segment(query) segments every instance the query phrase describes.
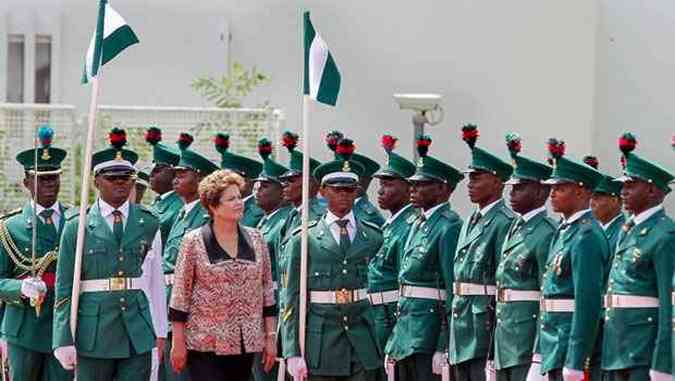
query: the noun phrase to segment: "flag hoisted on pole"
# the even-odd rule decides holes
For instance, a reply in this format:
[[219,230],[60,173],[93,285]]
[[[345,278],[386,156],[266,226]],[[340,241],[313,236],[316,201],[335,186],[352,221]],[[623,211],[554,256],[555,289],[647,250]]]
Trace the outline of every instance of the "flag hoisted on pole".
[[84,159],[82,167],[82,178],[76,247],[70,310],[70,323],[71,335],[75,338],[80,289],[80,280],[82,264],[82,254],[84,246],[86,218],[88,204],[93,145],[100,81],[101,66],[113,59],[128,46],[138,43],[138,38],[120,15],[107,4],[107,0],[99,0],[98,17],[95,31],[85,59],[85,66],[82,83],[92,83],[91,100],[89,110],[88,129],[86,137]]
[[302,356],[305,356],[306,321],[307,307],[308,234],[309,204],[309,184],[310,170],[309,161],[310,157],[309,142],[309,113],[310,99],[331,106],[335,106],[340,88],[341,76],[330,52],[326,44],[316,31],[311,22],[309,12],[305,12],[303,17],[304,25],[304,88],[302,121],[303,127],[303,160],[302,183],[302,207],[300,279],[299,302],[299,343]]
[[107,2],[107,0],[101,0],[99,6],[97,26],[92,38],[85,57],[85,61],[82,79],[83,84],[89,83],[93,77],[97,75],[100,68],[128,47],[139,42],[137,37],[131,28],[122,17],[119,13],[114,10]]

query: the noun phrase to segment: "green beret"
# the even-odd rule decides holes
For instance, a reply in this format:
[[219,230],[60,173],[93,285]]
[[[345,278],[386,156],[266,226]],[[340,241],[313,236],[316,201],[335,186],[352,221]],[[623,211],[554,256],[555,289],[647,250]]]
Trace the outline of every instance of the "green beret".
[[454,187],[464,178],[462,172],[452,166],[445,163],[435,158],[428,156],[428,150],[432,139],[428,136],[419,136],[416,143],[419,158],[417,164],[415,173],[407,179],[412,182],[419,181],[433,181],[446,183]]
[[414,163],[393,152],[397,139],[397,138],[390,135],[384,135],[382,138],[382,144],[388,156],[386,166],[380,169],[380,170],[373,174],[373,177],[390,177],[406,179],[414,175],[416,168]]
[[[61,173],[61,164],[67,154],[65,150],[51,146],[53,138],[54,132],[50,127],[44,125],[38,129],[38,137],[41,146],[35,149],[31,149],[25,150],[17,154],[16,159],[23,167],[26,172],[32,172],[36,170],[38,175],[57,174]],[[36,159],[36,149],[37,151],[37,162]]]
[[462,138],[468,145],[472,152],[472,159],[468,169],[463,172],[468,173],[479,171],[491,173],[499,178],[503,181],[507,181],[510,177],[513,171],[513,167],[495,155],[484,149],[475,146],[475,144],[479,135],[479,130],[475,125],[469,124],[462,127]]

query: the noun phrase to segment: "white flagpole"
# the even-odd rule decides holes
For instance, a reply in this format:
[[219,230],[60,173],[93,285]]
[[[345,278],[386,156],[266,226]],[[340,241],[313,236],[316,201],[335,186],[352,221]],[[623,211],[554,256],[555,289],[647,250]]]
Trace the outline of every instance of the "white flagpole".
[[310,97],[306,93],[303,97],[302,122],[303,128],[303,160],[302,183],[302,204],[301,247],[300,276],[299,305],[299,344],[301,353],[304,358],[305,355],[307,300],[307,282],[308,260],[308,229],[309,207],[310,154],[309,133],[309,117]]
[[88,128],[84,154],[84,164],[82,167],[82,179],[80,199],[80,207],[78,219],[78,226],[75,257],[73,276],[72,290],[70,312],[70,327],[73,340],[75,340],[80,290],[80,282],[82,263],[82,255],[84,247],[85,232],[90,184],[94,135],[95,135],[96,115],[99,91],[99,80],[101,73],[101,68],[99,67],[97,75],[91,79],[92,85],[92,93],[89,111]]

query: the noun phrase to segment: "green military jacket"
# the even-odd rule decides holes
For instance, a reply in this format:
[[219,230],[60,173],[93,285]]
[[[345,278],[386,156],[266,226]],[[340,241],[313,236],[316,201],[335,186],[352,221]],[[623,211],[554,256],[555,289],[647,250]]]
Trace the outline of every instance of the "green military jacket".
[[171,191],[163,195],[158,197],[155,202],[151,205],[151,209],[159,216],[162,243],[166,243],[172,226],[180,211],[183,206],[183,202],[182,200],[175,191]]
[[[54,287],[49,287],[41,308],[40,316],[36,315],[35,307],[30,306],[30,301],[22,296],[21,289],[22,277],[30,276],[33,227],[33,210],[31,202],[27,202],[23,208],[3,217],[0,224],[0,300],[6,304],[4,316],[2,323],[2,336],[7,342],[27,349],[44,353],[51,353],[52,324],[54,300]],[[36,274],[44,273],[53,276],[56,270],[57,255],[60,237],[66,220],[71,212],[63,204],[59,204],[60,214],[59,226],[55,226],[55,232],[38,217],[37,222],[36,265]]]
[[[504,240],[515,216],[511,210],[506,207],[503,200],[499,200],[471,229],[471,219],[464,222],[459,237],[459,241],[454,258],[454,281],[458,282],[489,285],[495,285],[495,275]],[[452,364],[458,364],[475,358],[487,358],[494,322],[494,312],[490,308],[494,302],[494,298],[486,296],[461,296],[455,295],[453,299],[450,332],[449,359]]]
[[671,373],[671,304],[673,257],[675,253],[675,222],[661,210],[643,222],[634,226],[629,232],[620,236],[611,268],[609,282],[607,289],[608,294],[619,294],[657,297],[659,301],[659,308],[607,308],[606,312],[602,358],[602,368],[609,370],[625,369],[635,367],[650,367],[655,370],[666,373]]
[[399,286],[398,281],[399,267],[403,254],[404,247],[410,228],[418,216],[418,210],[409,204],[402,209],[393,221],[382,224],[383,241],[382,245],[376,254],[370,261],[368,271],[368,288],[369,292],[378,292],[394,290],[398,290]]
[[610,252],[610,264],[613,257],[621,230],[621,229],[625,222],[625,216],[621,212],[615,219],[611,221],[607,227],[603,230],[608,241]]
[[[73,215],[66,223],[61,240],[57,267],[52,345],[54,349],[64,346],[75,345],[79,355],[94,358],[125,358],[150,351],[156,344],[149,302],[143,290],[124,290],[105,292],[80,293],[76,337],[72,337],[69,324],[78,223],[78,215]],[[138,204],[130,204],[122,242],[118,244],[112,231],[100,213],[99,205],[96,201],[88,212],[80,280],[109,279],[115,277],[141,277],[144,260],[159,230],[159,219],[153,212]]]
[[403,250],[398,281],[402,288],[406,285],[437,289],[445,294],[446,302],[429,299],[403,297],[398,301],[399,316],[385,349],[388,356],[396,360],[400,360],[416,353],[430,354],[439,351],[445,351],[448,340],[448,316],[453,297],[451,290],[453,279],[453,258],[463,220],[450,208],[449,203],[443,203],[437,210],[433,211],[427,220],[416,219],[409,231]]
[[605,268],[608,264],[609,252],[608,244],[601,227],[593,217],[590,208],[577,219],[569,223],[564,222],[558,227],[551,243],[544,276],[542,282],[542,294],[545,299],[575,299],[575,312],[542,312],[540,317],[539,344],[542,356],[541,372],[547,372],[565,367],[580,370],[584,369],[593,351],[596,340],[601,313],[601,296],[605,288],[604,281]]
[[366,195],[364,195],[358,199],[353,206],[353,212],[357,220],[362,221],[368,221],[380,226],[384,225],[385,220],[383,216],[379,210],[371,203]]
[[[308,303],[306,341],[306,358],[310,376],[349,376],[360,369],[373,370],[382,367],[382,357],[377,345],[369,300],[365,300],[344,304],[322,304]],[[342,251],[322,218],[310,224],[308,236],[309,261],[308,266],[308,296],[313,291],[335,291],[344,289],[353,290],[367,288],[367,267],[372,255],[378,250],[382,243],[382,234],[378,227],[370,222],[357,220],[355,237],[346,252]],[[298,328],[301,228],[296,228],[289,243],[287,267],[288,283],[281,291],[285,305],[282,314],[282,335],[283,357],[288,358],[300,355]]]
[[[501,250],[501,255],[495,278],[498,289],[509,289],[539,291],[542,277],[544,273],[550,243],[557,224],[547,217],[545,209],[531,217],[528,221],[517,224],[521,217],[513,221]],[[496,369],[503,369],[515,366],[530,364],[537,330],[537,322],[539,314],[539,301],[501,302],[497,301],[496,310],[497,323],[495,327],[494,340],[494,360]]]
[[280,232],[287,219],[289,213],[292,208],[287,206],[279,208],[270,215],[265,215],[258,223],[257,228],[262,233],[267,245],[271,261],[272,275],[275,287],[275,290],[278,290],[278,276],[279,272],[277,262],[277,257],[276,250]]
[[254,197],[251,195],[246,197],[244,203],[244,211],[240,223],[244,226],[252,227],[256,227],[261,219],[263,218],[264,212],[257,204]]
[[169,274],[173,273],[183,238],[189,231],[200,227],[209,221],[210,217],[207,211],[202,206],[198,200],[197,202],[188,213],[182,215],[182,209],[175,221],[168,236],[167,240],[164,244],[163,251],[163,270],[165,274]]

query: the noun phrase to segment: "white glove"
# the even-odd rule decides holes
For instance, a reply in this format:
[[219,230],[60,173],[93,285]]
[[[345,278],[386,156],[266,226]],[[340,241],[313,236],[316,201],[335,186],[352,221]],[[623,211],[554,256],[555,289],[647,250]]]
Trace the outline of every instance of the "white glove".
[[306,363],[303,357],[299,356],[294,356],[296,357],[291,357],[286,360],[287,364],[288,373],[293,377],[294,381],[298,381],[307,378],[308,374]]
[[673,377],[672,375],[651,369],[650,368],[649,376],[650,374],[650,379],[653,381],[672,381]]
[[76,350],[74,346],[65,346],[63,347],[59,347],[54,350],[54,355],[61,365],[65,370],[73,370],[77,363],[77,354]]
[[31,299],[37,299],[42,296],[47,292],[47,288],[45,282],[38,278],[26,278],[22,280],[21,287],[21,292],[24,297]]
[[541,363],[539,362],[534,362],[534,360],[531,364],[529,371],[527,375],[526,381],[545,381],[549,378],[545,375],[541,375]]
[[578,370],[564,367],[566,368],[563,368],[563,380],[566,381],[583,381],[584,376],[584,372],[582,370]]
[[488,360],[487,362],[486,360],[485,371],[485,380],[488,381],[496,381],[496,371],[494,367],[494,361],[490,360]]
[[384,362],[384,366],[385,372],[387,376],[387,380],[394,380],[395,376],[395,360],[391,359],[385,354]]
[[1,340],[0,338],[0,357],[2,357],[2,359],[6,359],[8,355],[7,347],[7,343],[5,340]]
[[448,358],[446,353],[444,352],[436,352],[433,354],[432,361],[432,373],[437,375],[441,375],[443,367],[448,365]]

